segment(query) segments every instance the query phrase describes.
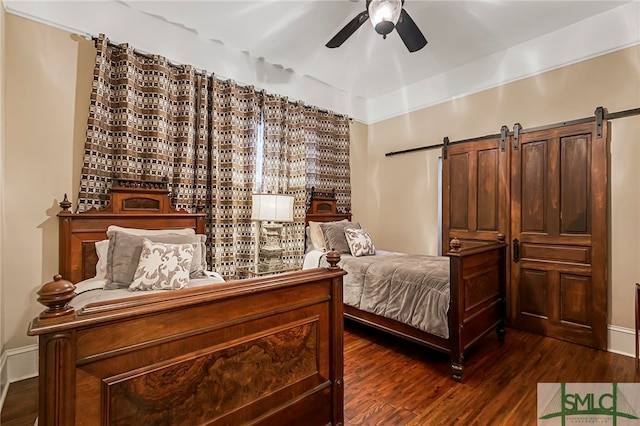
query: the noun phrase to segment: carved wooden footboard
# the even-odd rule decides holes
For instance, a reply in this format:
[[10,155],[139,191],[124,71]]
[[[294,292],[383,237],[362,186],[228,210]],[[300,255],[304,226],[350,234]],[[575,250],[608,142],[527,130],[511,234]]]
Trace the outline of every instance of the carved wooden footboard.
[[[50,309],[31,324],[28,335],[39,336],[39,425],[121,425],[144,424],[188,425],[203,424],[343,424],[342,269],[334,268],[312,270],[156,294],[95,305],[82,312],[67,311],[63,303],[44,298]],[[57,287],[58,299],[65,299],[73,288],[70,283],[59,280],[44,286]]]
[[461,381],[463,373],[463,365],[465,352],[488,333],[495,331],[501,341],[504,337],[505,313],[506,245],[500,241],[493,243],[467,241],[460,248],[458,240],[454,240],[452,250],[447,254],[450,258],[450,303],[448,312],[449,330],[449,338],[445,339],[398,321],[358,309],[344,304],[344,317],[367,325],[442,352],[449,353],[451,357],[451,371],[453,379]]
[[[458,381],[462,379],[464,356],[468,349],[489,332],[496,331],[500,341],[504,338],[506,307],[506,246],[503,235],[498,235],[497,241],[459,240],[455,238],[451,240],[449,253],[450,263],[450,301],[448,312],[449,338],[445,339],[399,321],[358,309],[344,304],[344,317],[451,355],[451,376]],[[307,221],[329,222],[350,219],[350,214],[337,212],[335,196],[331,193],[317,193],[313,192],[307,216]]]
[[105,209],[78,213],[70,213],[71,203],[65,198],[60,215],[60,274],[39,290],[39,301],[48,308],[30,324],[28,335],[39,337],[39,426],[102,425],[209,425],[272,424],[339,425],[343,423],[343,363],[342,270],[338,268],[339,254],[330,258],[330,267],[289,273],[247,280],[147,293],[128,298],[90,303],[76,310],[68,304],[75,296],[75,283],[96,276],[96,242],[107,238],[107,228],[112,225],[157,231],[193,228],[198,235],[204,231],[205,214],[171,209],[166,182],[114,181],[109,205]]
[[451,251],[446,255],[450,257],[450,278],[451,300],[449,308],[449,350],[451,357],[452,376],[459,381],[462,377],[464,356],[465,352],[486,334],[495,330],[500,341],[504,338],[506,311],[506,244],[501,240],[495,243],[477,242],[469,242],[465,248],[461,248],[456,238],[451,242]]

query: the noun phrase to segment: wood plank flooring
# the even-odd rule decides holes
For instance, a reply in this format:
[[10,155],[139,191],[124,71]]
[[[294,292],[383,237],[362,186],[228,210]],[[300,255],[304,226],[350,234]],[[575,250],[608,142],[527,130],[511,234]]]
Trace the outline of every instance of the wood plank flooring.
[[[457,383],[450,378],[448,356],[350,322],[345,325],[345,426],[395,425],[402,426],[445,425],[536,425],[537,382],[640,382],[640,373],[633,358],[592,349],[508,328],[504,343],[498,343],[494,335],[488,336],[466,357],[463,383]],[[2,412],[0,424],[4,426],[32,426],[37,413],[37,378],[11,384]]]
[[6,398],[4,402],[0,419],[0,425],[5,426],[33,426],[37,416],[38,400],[37,391],[38,393],[38,377],[30,379],[24,380],[10,384]]
[[463,383],[454,382],[450,377],[449,357],[412,343],[353,324],[347,324],[345,335],[345,424],[350,426],[359,425],[401,425],[405,426],[436,425],[537,425],[537,383],[578,382],[639,382],[640,375],[633,358],[593,349],[509,328],[504,343],[500,344],[494,335],[486,336],[480,344],[466,356]]

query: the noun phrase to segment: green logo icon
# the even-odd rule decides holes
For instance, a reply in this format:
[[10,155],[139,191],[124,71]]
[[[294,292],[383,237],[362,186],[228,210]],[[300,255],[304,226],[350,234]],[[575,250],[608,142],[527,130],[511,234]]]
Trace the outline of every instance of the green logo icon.
[[[589,384],[574,384],[572,391],[568,391],[565,383],[561,383],[559,388],[544,407],[541,413],[540,420],[559,418],[564,426],[568,417],[572,423],[593,423],[594,418],[603,419],[602,416],[609,417],[613,425],[617,425],[617,419],[621,418],[634,420],[639,419],[631,405],[616,383],[611,384],[611,387],[603,391],[601,385],[599,391],[593,388],[589,389]],[[577,418],[571,416],[582,416]]]

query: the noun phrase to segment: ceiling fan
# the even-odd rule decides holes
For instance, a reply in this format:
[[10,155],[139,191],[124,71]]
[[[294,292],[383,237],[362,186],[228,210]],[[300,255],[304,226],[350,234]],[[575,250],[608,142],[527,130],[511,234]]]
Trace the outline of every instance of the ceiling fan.
[[366,9],[355,17],[338,32],[326,45],[328,48],[336,48],[343,44],[367,19],[371,18],[371,22],[377,33],[381,34],[384,39],[395,28],[404,44],[410,52],[414,52],[424,47],[427,43],[427,41],[422,33],[415,23],[403,7],[405,0],[366,0]]

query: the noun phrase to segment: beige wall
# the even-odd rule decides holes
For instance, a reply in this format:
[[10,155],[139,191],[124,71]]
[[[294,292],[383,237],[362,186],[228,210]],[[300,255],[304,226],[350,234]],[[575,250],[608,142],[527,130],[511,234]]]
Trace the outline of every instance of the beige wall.
[[[613,112],[640,107],[640,46],[635,46],[505,85],[371,125],[368,130],[367,193],[364,197],[365,206],[357,205],[354,210],[368,212],[366,225],[372,233],[376,247],[418,253],[435,254],[437,247],[437,160],[441,150],[424,151],[385,158],[386,152],[442,143],[443,137],[448,136],[452,141],[500,132],[501,125],[506,125],[511,129],[517,121],[527,128],[591,116],[599,105]],[[610,197],[611,201],[609,230],[610,240],[609,282],[610,286],[610,324],[632,328],[634,310],[632,300],[634,283],[640,280],[640,170],[640,116],[611,121]]]
[[[37,290],[57,272],[57,205],[65,192],[75,199],[80,172],[94,56],[93,43],[58,29],[8,14],[4,24],[4,72],[7,83],[4,90],[3,156],[5,163],[2,178],[4,199],[0,205],[2,224],[0,284],[3,292],[2,303],[4,342],[9,349],[36,343],[25,334],[29,321],[42,310],[36,301]],[[511,127],[517,121],[528,127],[589,116],[599,104],[615,111],[640,107],[640,47],[631,48],[375,124],[352,123],[352,206],[355,219],[371,230],[378,248],[435,254],[437,243],[437,150],[385,158],[384,152],[440,143],[445,135],[453,140],[498,132],[503,123]],[[630,301],[632,284],[640,279],[639,215],[640,211],[640,172],[635,168],[640,159],[640,117],[614,121],[612,127],[611,225],[610,276],[613,310],[610,323],[632,328],[633,309]]]
[[[5,141],[4,134],[5,130],[4,111],[4,102],[5,72],[5,60],[4,62],[5,42],[4,30],[5,14],[2,2],[0,0],[0,225],[0,269],[2,265],[3,251],[4,229],[5,227],[3,203],[4,197],[4,185],[2,185],[4,173],[4,149]],[[4,371],[2,371],[2,357],[5,353],[5,335],[4,326],[7,322],[4,315],[4,308],[5,294],[2,273],[0,273],[0,396],[3,394],[5,383]]]
[[353,120],[350,124],[350,164],[351,180],[352,202],[352,214],[358,217],[366,224],[367,213],[366,209],[367,203],[368,182],[367,175],[368,125],[354,121]]
[[26,336],[27,324],[43,309],[36,301],[36,293],[42,284],[51,280],[58,269],[58,203],[66,192],[72,199],[76,195],[81,164],[82,148],[86,124],[95,50],[92,42],[73,36],[67,32],[6,13],[5,20],[5,102],[4,155],[6,160],[3,177],[4,195],[2,234],[2,261],[0,277],[5,295],[3,302],[4,319],[3,324],[7,349],[33,344],[37,341]]

